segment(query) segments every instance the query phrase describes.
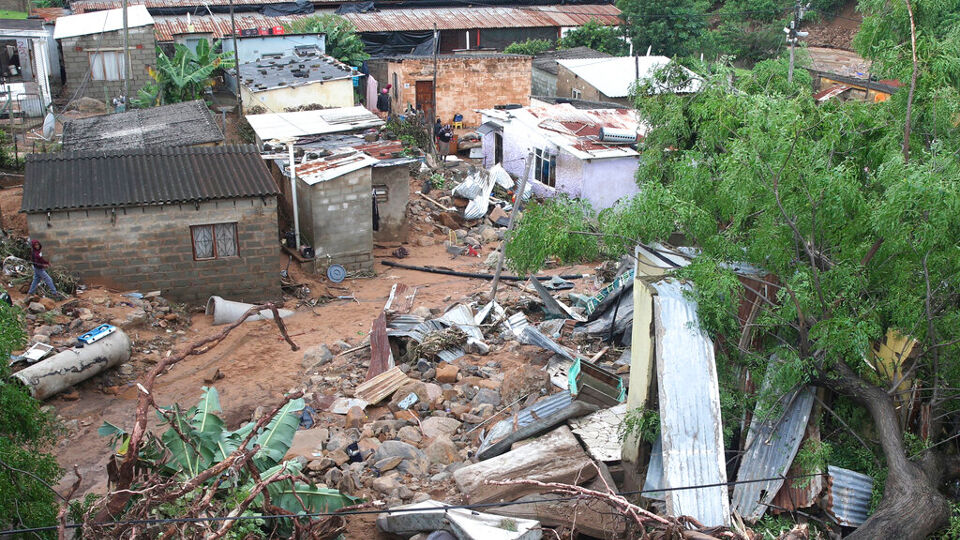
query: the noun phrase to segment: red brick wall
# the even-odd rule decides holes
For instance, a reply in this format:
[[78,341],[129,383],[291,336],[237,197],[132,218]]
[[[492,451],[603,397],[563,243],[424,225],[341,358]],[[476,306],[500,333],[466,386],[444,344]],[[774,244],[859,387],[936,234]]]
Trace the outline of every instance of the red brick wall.
[[[502,104],[512,104],[529,105],[531,89],[531,57],[525,56],[457,57],[439,57],[437,77],[437,113],[444,123],[450,123],[455,113],[464,115],[464,126],[477,126],[480,122],[480,115],[473,110],[490,108]],[[394,111],[402,112],[408,104],[416,106],[416,81],[433,81],[433,59],[428,57],[423,59],[406,59],[392,61],[388,64],[389,82],[394,82],[394,73],[398,78],[398,99],[394,100],[393,107]]]

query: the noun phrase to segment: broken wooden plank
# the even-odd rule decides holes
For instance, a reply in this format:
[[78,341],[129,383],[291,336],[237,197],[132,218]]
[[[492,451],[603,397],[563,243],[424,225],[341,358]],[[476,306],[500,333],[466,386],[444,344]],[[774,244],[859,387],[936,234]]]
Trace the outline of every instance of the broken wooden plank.
[[368,380],[355,388],[354,397],[362,399],[372,405],[378,403],[391,395],[404,385],[413,381],[401,371],[399,367],[394,367]]
[[495,481],[532,480],[573,484],[586,482],[597,475],[597,470],[568,427],[562,426],[553,431],[520,447],[498,456],[457,470],[453,478],[469,503],[479,503],[503,500],[513,500],[526,495],[539,493],[540,489],[533,486],[507,485],[496,485],[487,482]]
[[386,315],[382,311],[377,318],[373,322],[370,335],[371,355],[370,363],[366,377],[367,381],[394,367],[394,360],[387,335],[386,324]]

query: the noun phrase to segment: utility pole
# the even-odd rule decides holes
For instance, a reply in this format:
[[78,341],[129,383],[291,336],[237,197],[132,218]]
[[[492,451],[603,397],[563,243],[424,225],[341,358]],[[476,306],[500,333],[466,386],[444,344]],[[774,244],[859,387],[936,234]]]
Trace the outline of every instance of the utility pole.
[[129,58],[128,41],[128,0],[122,0],[122,19],[123,33],[122,37],[123,57],[124,74],[123,85],[123,105],[125,111],[129,93],[129,82],[131,67],[131,63]]
[[797,0],[794,11],[794,18],[784,30],[787,35],[787,40],[789,47],[789,57],[788,82],[792,83],[794,70],[795,58],[795,48],[800,38],[808,36],[808,32],[799,31],[800,24],[807,8],[808,10],[810,4],[802,4]]
[[[436,108],[436,94],[438,62],[439,36],[436,23],[433,23],[433,38],[434,42],[433,51],[433,76],[432,85],[431,112],[429,120],[429,125],[427,128],[430,134],[431,146],[433,148],[435,156],[439,157],[439,150],[436,146],[436,137],[434,132],[437,115]],[[445,163],[441,163],[440,166],[443,167]]]
[[234,10],[234,5],[233,0],[230,0],[229,4],[231,27],[232,41],[234,50],[235,62],[236,88],[237,112],[238,119],[242,117],[241,81],[239,51],[237,44],[236,35],[237,32],[235,23]]

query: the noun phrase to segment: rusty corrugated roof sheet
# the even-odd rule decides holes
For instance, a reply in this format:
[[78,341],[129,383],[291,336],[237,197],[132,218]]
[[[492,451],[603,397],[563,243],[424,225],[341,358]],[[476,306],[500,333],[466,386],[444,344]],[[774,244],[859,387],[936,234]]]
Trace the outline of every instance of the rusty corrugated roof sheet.
[[869,510],[874,480],[870,476],[847,469],[830,465],[828,465],[828,485],[826,494],[824,498],[824,510],[835,517],[842,526],[857,527],[864,523],[870,514]]
[[438,30],[449,30],[483,28],[565,27],[581,26],[593,19],[604,25],[620,24],[620,10],[611,4],[588,5],[525,6],[519,7],[465,7],[390,9],[373,12],[344,14],[354,24],[359,32],[408,31],[432,30],[435,23]]
[[254,145],[226,145],[215,147],[174,147],[104,151],[80,151],[27,155],[22,210],[29,213],[88,208],[144,206],[233,198],[275,196],[280,192]]
[[[342,15],[353,23],[358,32],[387,32],[432,30],[435,23],[439,30],[457,30],[501,28],[566,27],[580,26],[593,19],[604,25],[620,24],[620,10],[609,4],[592,5],[525,6],[519,7],[473,7],[389,9],[364,13],[349,13]],[[186,15],[155,15],[155,30],[157,42],[172,41],[174,35],[190,33],[213,33],[215,38],[229,37],[231,26],[229,16],[222,14],[190,16],[189,23]],[[270,17],[252,13],[240,13],[235,15],[237,29],[268,27],[280,25],[307,16],[301,15]],[[179,0],[147,0],[148,9],[156,4],[163,8],[165,4],[182,5]],[[106,9],[116,3],[112,0],[102,1],[85,3],[89,10],[91,5],[100,5],[99,9]]]
[[[196,8],[204,11],[206,5],[213,6],[230,6],[231,0],[129,0],[128,5],[145,5],[149,9],[158,9],[181,8],[187,9]],[[71,10],[76,14],[112,9],[122,8],[122,0],[78,0],[70,3]],[[278,0],[234,0],[234,6],[278,4]],[[314,3],[320,3],[324,0],[313,0]]]

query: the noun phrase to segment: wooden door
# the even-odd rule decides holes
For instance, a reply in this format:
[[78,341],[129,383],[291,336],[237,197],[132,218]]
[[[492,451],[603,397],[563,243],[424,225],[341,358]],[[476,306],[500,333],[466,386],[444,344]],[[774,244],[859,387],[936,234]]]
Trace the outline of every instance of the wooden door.
[[416,81],[415,91],[416,105],[416,109],[424,111],[424,118],[432,124],[433,122],[433,108],[432,104],[433,94],[433,85],[432,81]]

